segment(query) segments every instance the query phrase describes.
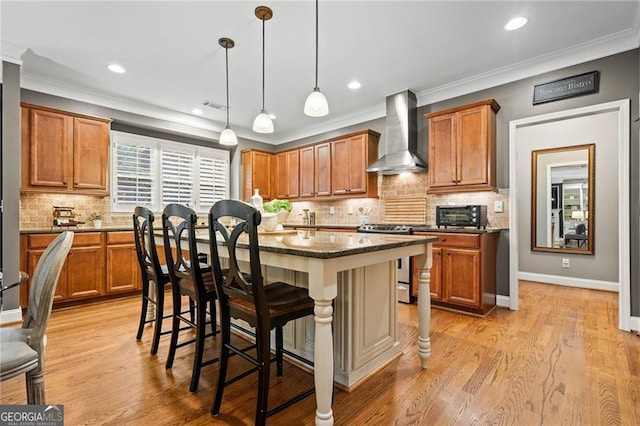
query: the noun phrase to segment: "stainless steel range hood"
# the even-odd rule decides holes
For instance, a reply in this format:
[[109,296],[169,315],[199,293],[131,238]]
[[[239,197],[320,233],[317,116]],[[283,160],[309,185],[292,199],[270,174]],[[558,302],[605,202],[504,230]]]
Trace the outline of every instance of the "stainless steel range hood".
[[367,172],[377,172],[381,174],[397,174],[403,172],[425,172],[428,164],[417,154],[417,106],[416,97],[413,92],[408,90],[386,97],[386,153],[379,159],[366,169]]

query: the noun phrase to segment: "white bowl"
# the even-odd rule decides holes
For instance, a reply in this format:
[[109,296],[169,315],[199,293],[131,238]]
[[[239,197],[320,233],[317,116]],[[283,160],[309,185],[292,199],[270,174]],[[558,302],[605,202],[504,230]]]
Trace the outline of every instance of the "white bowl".
[[278,224],[278,218],[276,213],[264,213],[262,214],[262,218],[261,227],[266,231],[271,232],[275,231]]

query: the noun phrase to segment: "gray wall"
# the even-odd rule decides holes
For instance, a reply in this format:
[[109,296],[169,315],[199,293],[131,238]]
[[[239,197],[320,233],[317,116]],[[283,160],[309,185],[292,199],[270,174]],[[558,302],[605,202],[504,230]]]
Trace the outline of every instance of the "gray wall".
[[[20,129],[20,66],[3,61],[2,66],[3,77],[2,92],[2,194],[4,205],[2,216],[2,264],[4,277],[8,282],[17,281],[19,266],[19,198],[21,134]],[[3,310],[17,309],[19,305],[19,291],[11,290],[4,296],[3,305]]]

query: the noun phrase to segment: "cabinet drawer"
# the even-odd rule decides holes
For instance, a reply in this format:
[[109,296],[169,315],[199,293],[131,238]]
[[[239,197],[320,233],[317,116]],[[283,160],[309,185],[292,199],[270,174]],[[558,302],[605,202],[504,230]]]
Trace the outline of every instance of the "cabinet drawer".
[[474,234],[465,234],[443,233],[427,233],[427,235],[434,236],[438,236],[438,241],[434,242],[433,245],[435,247],[442,247],[465,248],[480,249],[480,235]]
[[134,244],[134,236],[133,231],[116,231],[112,232],[107,232],[107,244]]
[[[101,232],[90,232],[88,233],[75,233],[73,243],[73,247],[99,245],[101,245]],[[31,249],[45,248],[60,234],[56,233],[50,234],[36,234],[28,235],[28,248]]]

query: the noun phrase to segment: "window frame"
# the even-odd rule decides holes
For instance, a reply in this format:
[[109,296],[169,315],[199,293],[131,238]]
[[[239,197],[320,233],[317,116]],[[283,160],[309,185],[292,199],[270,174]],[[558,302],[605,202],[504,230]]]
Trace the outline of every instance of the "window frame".
[[[230,155],[229,151],[152,137],[112,130],[110,147],[112,160],[111,165],[111,208],[113,213],[130,213],[138,205],[144,206],[155,212],[161,212],[165,206],[163,202],[163,184],[162,155],[163,151],[171,151],[191,155],[193,160],[193,185],[191,202],[184,203],[199,213],[205,213],[209,211],[210,205],[200,205],[200,162],[201,158],[224,162],[226,170],[224,189],[224,198],[228,198],[230,189]],[[152,203],[142,203],[138,202],[130,203],[118,202],[116,196],[117,192],[117,147],[121,144],[147,147],[151,149],[152,165],[153,170],[152,179]]]

